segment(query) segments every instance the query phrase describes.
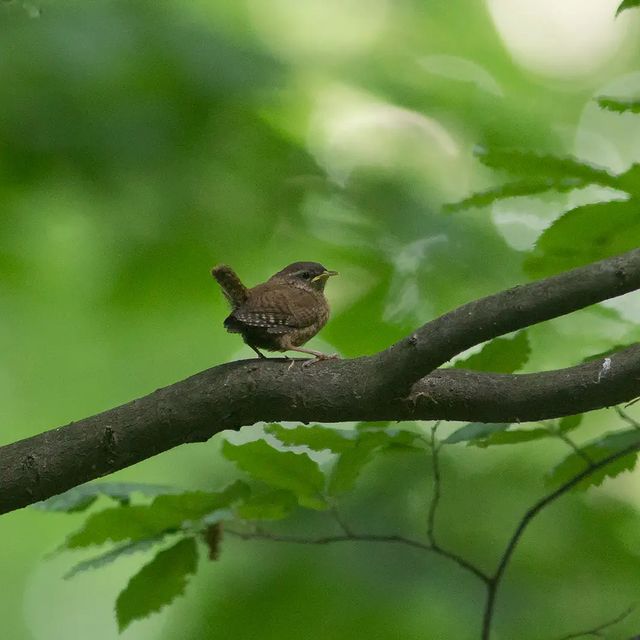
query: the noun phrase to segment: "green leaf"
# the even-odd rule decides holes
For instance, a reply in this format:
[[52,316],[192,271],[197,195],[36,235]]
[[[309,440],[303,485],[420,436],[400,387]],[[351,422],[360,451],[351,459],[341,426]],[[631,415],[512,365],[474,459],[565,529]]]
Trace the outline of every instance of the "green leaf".
[[507,430],[510,426],[510,423],[489,423],[473,422],[465,425],[454,432],[441,442],[444,444],[452,444],[485,438],[494,433]]
[[404,429],[390,428],[384,431],[386,439],[385,448],[406,448],[423,450],[426,446],[423,436],[419,433]]
[[495,445],[515,444],[537,440],[550,437],[550,432],[544,428],[537,428],[535,429],[527,429],[498,431],[483,439],[471,441],[469,444],[484,448]]
[[518,197],[537,195],[548,191],[565,192],[584,187],[588,183],[581,179],[568,177],[556,179],[544,178],[508,183],[483,191],[477,192],[462,200],[454,203],[446,204],[443,208],[447,213],[477,207],[485,207],[499,200]]
[[454,367],[482,371],[488,371],[498,373],[512,373],[522,368],[528,360],[531,351],[526,331],[520,331],[512,338],[501,338],[495,339],[485,345],[481,351],[455,363]]
[[227,441],[223,442],[222,451],[223,455],[229,460],[236,463],[238,467],[273,487],[289,490],[297,496],[299,503],[303,506],[315,509],[324,509],[328,507],[322,495],[324,489],[325,479],[317,463],[310,459],[307,454],[288,451],[280,451],[272,447],[263,440],[258,440],[238,445],[234,445]]
[[276,520],[285,518],[294,510],[297,505],[297,500],[295,495],[289,491],[282,489],[270,489],[261,493],[252,495],[236,507],[236,513],[238,517],[247,520]]
[[171,547],[158,553],[155,558],[131,578],[127,586],[119,595],[116,602],[116,611],[119,630],[123,631],[131,622],[143,618],[169,604],[178,596],[184,593],[188,576],[196,571],[198,560],[196,542],[191,536],[183,539]]
[[612,201],[581,206],[567,212],[542,233],[534,250],[525,261],[525,269],[531,277],[544,277],[631,250],[640,245],[640,206],[636,200]]
[[640,6],[640,0],[624,0],[618,7],[616,13],[617,17],[622,11]]
[[333,497],[349,491],[353,488],[359,476],[366,464],[372,460],[375,451],[388,444],[390,440],[384,431],[371,431],[360,438],[355,447],[344,452],[339,456],[334,466],[329,480],[328,493]]
[[640,113],[640,100],[634,99],[618,99],[603,96],[596,99],[599,106],[604,109],[619,113],[624,113],[628,112],[635,113]]
[[378,437],[381,446],[389,448],[400,448],[425,449],[424,437],[422,432],[409,429],[410,428],[401,428],[394,426],[390,426],[390,422],[363,422],[356,425],[357,439],[372,437],[365,434],[383,434],[383,438]]
[[[640,449],[640,430],[631,429],[612,432],[581,447],[582,456],[575,452],[569,455],[552,470],[547,479],[548,484],[555,487],[563,484],[587,468],[587,463],[583,455],[593,462],[598,462],[607,457],[632,445],[636,444]],[[633,469],[636,463],[637,451],[624,456],[590,475],[578,484],[574,489],[583,490],[595,485],[600,485],[605,478],[614,477],[625,471]]]
[[101,555],[80,562],[75,565],[64,575],[64,579],[70,579],[78,574],[88,570],[100,568],[109,564],[121,557],[135,553],[145,551],[158,544],[164,539],[164,535],[160,535],[153,538],[144,539],[133,542],[126,543],[118,546]]
[[353,431],[333,429],[321,425],[303,426],[298,426],[294,428],[286,428],[279,424],[270,424],[265,427],[265,431],[274,436],[284,444],[294,446],[304,445],[311,449],[316,451],[329,450],[335,453],[339,453],[353,446],[357,434]]
[[583,417],[583,414],[577,414],[575,415],[567,416],[560,419],[558,423],[558,430],[562,433],[566,433],[578,427],[582,421]]
[[123,503],[129,502],[132,493],[139,493],[145,496],[150,497],[173,492],[177,492],[181,490],[168,486],[138,483],[96,483],[82,485],[33,505],[36,508],[48,511],[65,512],[79,512],[85,510],[96,501],[99,496],[103,495]]
[[622,189],[635,197],[640,197],[640,164],[634,164],[625,172],[619,175],[619,180],[620,186]]
[[148,508],[165,514],[170,518],[176,516],[182,520],[175,520],[180,523],[187,521],[196,521],[214,512],[229,506],[238,501],[247,498],[250,494],[250,489],[244,481],[237,481],[218,492],[206,492],[198,491],[179,494],[158,496]]
[[154,537],[164,532],[178,530],[185,523],[199,520],[212,513],[228,506],[249,495],[249,488],[245,483],[238,481],[219,492],[193,492],[171,495],[163,495],[156,497],[150,505],[141,505],[110,508],[93,514],[85,522],[81,529],[67,538],[64,548],[76,548],[99,544],[109,541],[138,540]]
[[507,172],[513,175],[519,175],[524,177],[528,180],[535,178],[546,178],[556,180],[560,183],[571,178],[576,178],[586,184],[597,184],[616,187],[616,176],[605,169],[578,160],[573,158],[539,154],[531,152],[518,150],[493,149],[489,150],[478,146],[475,151],[476,155],[482,163],[489,167]]

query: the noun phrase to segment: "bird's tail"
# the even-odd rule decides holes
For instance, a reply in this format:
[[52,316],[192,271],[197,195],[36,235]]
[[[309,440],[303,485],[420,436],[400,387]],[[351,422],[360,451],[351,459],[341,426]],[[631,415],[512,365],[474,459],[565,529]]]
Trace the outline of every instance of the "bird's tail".
[[233,308],[236,308],[245,302],[247,298],[248,289],[244,285],[233,269],[226,265],[218,265],[211,270],[212,275],[221,287],[225,296],[229,301]]

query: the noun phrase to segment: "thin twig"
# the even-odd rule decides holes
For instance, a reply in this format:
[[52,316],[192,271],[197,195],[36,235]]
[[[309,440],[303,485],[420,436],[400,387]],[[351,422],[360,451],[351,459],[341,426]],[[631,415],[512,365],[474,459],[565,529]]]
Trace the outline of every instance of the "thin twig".
[[594,464],[594,460],[590,457],[588,453],[581,448],[568,436],[560,431],[555,431],[554,434],[555,435],[564,442],[580,457],[584,460],[588,467],[590,467]]
[[621,622],[631,614],[636,609],[634,604],[613,619],[596,627],[591,629],[562,636],[562,637],[557,640],[572,640],[585,636],[604,637],[602,632]]
[[640,443],[635,443],[596,462],[563,484],[555,490],[538,501],[525,512],[508,542],[494,574],[489,579],[487,586],[488,590],[483,619],[482,640],[489,640],[497,591],[505,571],[519,541],[531,520],[543,509],[598,470],[623,457],[640,449]]
[[389,542],[401,544],[425,550],[431,551],[430,544],[398,535],[359,534],[348,533],[310,538],[300,536],[280,535],[260,530],[256,530],[251,532],[243,532],[226,528],[224,532],[245,540],[267,540],[277,542],[281,542],[299,544],[320,545],[329,544],[340,542],[359,541],[382,542]]
[[454,552],[449,551],[439,546],[430,546],[429,549],[434,553],[450,560],[455,563],[460,567],[466,570],[474,575],[484,583],[488,584],[490,577],[483,571],[471,562]]
[[593,463],[593,459],[582,449],[565,433],[550,421],[539,421],[539,424],[545,428],[550,434],[560,439],[566,444],[580,457],[585,461],[589,467]]
[[434,548],[431,544],[399,535],[365,534],[348,533],[312,538],[274,534],[259,530],[248,532],[237,531],[226,528],[225,532],[245,540],[250,540],[254,539],[299,544],[322,545],[343,542],[357,542],[361,541],[370,542],[395,543],[413,547],[438,554],[448,559],[486,583],[490,579],[482,570],[457,554],[438,548]]
[[345,535],[352,536],[352,531],[346,522],[343,518],[338,509],[337,505],[335,505],[331,508],[330,512],[336,522]]
[[435,521],[437,509],[439,505],[441,494],[441,482],[439,453],[441,446],[437,439],[437,431],[442,421],[437,421],[432,427],[430,433],[430,445],[432,457],[433,475],[433,495],[429,507],[427,522],[427,535],[430,545],[431,551],[456,563],[463,568],[471,572],[486,584],[488,577],[483,571],[461,556],[440,546],[436,539],[435,530]]
[[[633,418],[628,414],[621,408],[619,406],[615,406],[614,409],[617,413],[619,417],[629,424],[635,429],[640,430],[640,422],[639,422]],[[625,408],[629,406],[628,403]]]
[[433,495],[429,506],[427,522],[427,536],[433,548],[438,548],[435,535],[435,518],[441,494],[439,456],[440,444],[437,439],[437,431],[441,423],[439,420],[432,426],[431,431],[430,443],[433,472]]

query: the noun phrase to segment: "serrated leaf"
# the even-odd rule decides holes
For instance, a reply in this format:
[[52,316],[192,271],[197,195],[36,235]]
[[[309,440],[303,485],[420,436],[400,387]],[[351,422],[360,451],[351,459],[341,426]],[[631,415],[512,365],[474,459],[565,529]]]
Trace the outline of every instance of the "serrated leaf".
[[553,191],[561,193],[584,187],[587,183],[583,179],[570,177],[557,179],[545,178],[508,183],[476,193],[458,202],[447,204],[443,207],[444,211],[451,212],[472,208],[478,208],[485,207],[499,200],[519,197],[536,195],[549,191]]
[[298,426],[294,428],[286,428],[279,424],[270,424],[265,427],[265,431],[274,436],[285,445],[298,446],[302,445],[316,451],[329,450],[335,453],[339,453],[353,446],[355,438],[358,435],[352,431],[334,429],[326,427],[322,425],[302,426]]
[[524,268],[531,277],[544,277],[580,266],[631,250],[640,245],[640,208],[637,201],[611,201],[580,206],[567,212],[546,229],[538,240],[534,250],[525,261]]
[[468,423],[451,434],[441,442],[444,444],[455,444],[461,442],[466,442],[487,437],[494,433],[507,430],[511,423],[487,423],[476,422],[472,423]]
[[165,532],[179,529],[184,523],[199,520],[211,513],[224,508],[249,495],[249,488],[245,483],[238,481],[219,492],[188,492],[180,494],[157,496],[150,505],[127,506],[110,508],[93,514],[85,522],[82,528],[67,538],[64,548],[76,548],[99,544],[109,541],[138,540],[150,538]]
[[640,100],[636,99],[618,99],[603,96],[596,99],[599,106],[604,109],[619,113],[631,112],[632,113],[640,113]]
[[73,512],[79,512],[85,510],[102,495],[124,503],[129,501],[132,493],[139,493],[147,497],[182,491],[170,486],[139,483],[106,483],[85,484],[32,505],[36,508],[48,511]]
[[527,151],[503,149],[487,149],[477,146],[475,153],[479,160],[484,164],[489,167],[507,172],[513,175],[520,175],[530,180],[534,178],[546,178],[555,180],[559,182],[572,178],[578,178],[584,183],[599,184],[616,188],[616,176],[605,169],[570,157],[560,157],[535,153]]
[[297,505],[297,500],[295,495],[289,491],[281,489],[271,489],[258,494],[253,494],[243,502],[237,506],[236,511],[237,516],[246,520],[275,520],[282,519],[288,516]]
[[482,371],[488,371],[498,373],[512,373],[522,368],[528,360],[531,352],[526,331],[520,331],[512,338],[497,338],[486,344],[481,351],[455,363],[453,367]]
[[617,17],[622,11],[640,6],[640,0],[624,0],[618,7],[616,13]]
[[372,437],[365,434],[381,433],[385,436],[380,441],[381,446],[392,448],[424,449],[425,447],[423,434],[419,431],[415,431],[408,428],[404,428],[392,426],[390,422],[363,422],[356,425],[356,432],[358,440],[364,437]]
[[533,441],[545,438],[550,437],[550,432],[546,429],[540,427],[535,429],[525,429],[498,431],[486,438],[469,442],[469,444],[483,448],[495,445],[500,445],[515,444]]
[[127,586],[119,595],[116,602],[116,612],[119,630],[123,631],[131,622],[145,617],[169,604],[178,596],[184,593],[188,577],[196,571],[198,560],[196,542],[190,537],[181,540],[171,547],[158,553],[155,558],[131,578]]
[[577,414],[575,415],[567,416],[560,419],[558,423],[558,430],[562,433],[566,433],[578,427],[582,421],[583,417],[583,414]]
[[64,579],[69,579],[85,571],[100,568],[107,565],[124,556],[139,552],[146,551],[155,545],[160,543],[164,539],[164,535],[160,535],[153,538],[139,540],[120,545],[103,554],[80,562],[75,565],[64,575]]
[[386,436],[387,440],[385,444],[386,448],[396,448],[398,447],[414,449],[424,449],[425,445],[423,437],[421,434],[405,429],[389,428],[384,432]]
[[[587,463],[583,455],[593,462],[598,462],[609,456],[630,446],[637,445],[640,449],[640,430],[630,429],[610,433],[581,447],[582,456],[577,453],[570,454],[553,469],[546,480],[548,484],[555,487],[563,484],[583,471],[587,468]],[[637,451],[626,455],[590,475],[578,484],[575,489],[584,490],[592,486],[601,484],[606,477],[614,477],[625,471],[633,469],[636,463]]]
[[375,451],[388,444],[389,440],[384,431],[372,431],[368,434],[364,433],[355,446],[341,454],[336,461],[329,480],[328,491],[329,495],[336,496],[349,491],[353,488],[364,467],[373,459]]
[[273,487],[289,490],[297,496],[299,503],[303,506],[315,509],[324,509],[328,506],[322,495],[325,483],[325,479],[317,463],[304,453],[296,453],[289,451],[280,451],[272,447],[262,439],[238,445],[234,445],[227,441],[223,442],[222,451],[223,455],[229,460],[236,463],[238,467]]

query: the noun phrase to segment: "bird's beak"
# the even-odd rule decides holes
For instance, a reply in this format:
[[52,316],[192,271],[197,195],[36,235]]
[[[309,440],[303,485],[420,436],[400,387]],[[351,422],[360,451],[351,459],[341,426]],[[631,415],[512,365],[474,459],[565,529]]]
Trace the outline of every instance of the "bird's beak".
[[312,279],[312,282],[320,281],[321,280],[325,280],[332,276],[336,276],[340,274],[336,271],[329,270],[325,270],[325,271]]

